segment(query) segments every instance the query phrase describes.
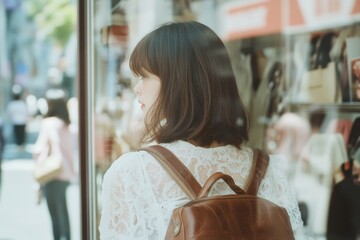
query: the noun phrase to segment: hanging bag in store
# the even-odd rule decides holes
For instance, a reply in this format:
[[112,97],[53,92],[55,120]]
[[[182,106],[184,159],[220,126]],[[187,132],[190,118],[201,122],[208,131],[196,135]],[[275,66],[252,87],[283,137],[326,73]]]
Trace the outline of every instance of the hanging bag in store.
[[339,96],[337,82],[335,72],[335,62],[330,62],[326,68],[322,68],[316,69],[310,71],[304,72],[303,76],[301,80],[300,89],[298,97],[298,102],[309,103],[320,103],[318,104],[334,103],[338,102]]
[[36,160],[34,168],[33,173],[35,179],[38,183],[43,185],[50,181],[55,179],[62,171],[63,166],[63,162],[61,154],[56,149],[54,145],[54,140],[52,136],[50,138],[49,147],[49,151],[48,156],[44,159],[38,159]]
[[332,39],[334,38],[334,33],[327,33],[319,39],[319,46],[314,46],[316,49],[313,57],[315,60],[313,64],[310,64],[310,70],[304,71],[304,72],[300,81],[299,91],[297,93],[295,101],[301,103],[311,103],[326,104],[337,103],[341,101],[341,93],[339,84],[337,81],[336,73],[335,62],[330,60],[329,52],[331,48]]
[[[263,198],[257,197],[257,190],[268,166],[269,160],[268,156],[259,150],[254,150],[254,161],[246,184],[245,191],[236,185],[232,177],[220,172],[215,173],[208,178],[203,187],[198,182],[192,174],[172,152],[158,145],[141,149],[148,152],[154,156],[169,174],[192,200],[186,204],[175,209],[173,211],[167,231],[165,240],[183,240],[190,239],[194,240],[207,239],[217,240],[232,239],[245,240],[265,239],[288,240],[294,239],[289,217],[286,210]],[[234,194],[215,196],[208,196],[212,187],[218,180],[222,180],[236,193]]]

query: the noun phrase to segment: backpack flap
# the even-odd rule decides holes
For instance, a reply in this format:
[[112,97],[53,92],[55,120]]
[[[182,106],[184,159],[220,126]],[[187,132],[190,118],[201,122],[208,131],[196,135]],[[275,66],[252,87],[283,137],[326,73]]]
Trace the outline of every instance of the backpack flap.
[[267,200],[247,194],[234,194],[218,196],[206,197],[194,200],[185,205],[175,209],[172,214],[165,239],[170,240],[182,240],[186,239],[199,240],[222,240],[226,239],[247,240],[257,240],[261,239],[274,240],[293,240],[294,238],[289,218],[286,209],[278,206]]

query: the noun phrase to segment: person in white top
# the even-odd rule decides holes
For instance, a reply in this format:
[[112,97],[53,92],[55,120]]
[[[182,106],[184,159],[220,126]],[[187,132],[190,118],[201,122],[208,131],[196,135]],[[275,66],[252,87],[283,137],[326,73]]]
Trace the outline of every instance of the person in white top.
[[26,140],[26,126],[29,119],[29,115],[28,110],[26,103],[22,98],[22,87],[17,84],[12,87],[12,99],[9,103],[7,107],[7,114],[10,121],[13,127],[14,138],[15,140],[16,145],[20,147],[24,145]]
[[[253,150],[245,146],[248,139],[249,119],[238,92],[234,74],[231,66],[230,59],[222,41],[210,28],[198,22],[184,22],[180,23],[168,23],[149,33],[135,47],[130,58],[130,68],[139,79],[134,89],[144,114],[145,127],[144,142],[155,142],[170,150],[183,162],[202,185],[209,176],[219,171],[232,176],[238,186],[243,187],[249,173],[253,159]],[[137,151],[124,154],[114,162],[105,174],[102,189],[102,210],[99,230],[101,240],[126,239],[132,240],[139,239],[164,239],[172,211],[190,200],[180,187],[154,157],[145,151]],[[303,232],[303,225],[294,192],[287,179],[282,160],[277,156],[271,156],[269,166],[259,188],[258,195],[283,207],[287,210],[296,239],[307,239]],[[212,190],[212,194],[233,193],[218,182]]]

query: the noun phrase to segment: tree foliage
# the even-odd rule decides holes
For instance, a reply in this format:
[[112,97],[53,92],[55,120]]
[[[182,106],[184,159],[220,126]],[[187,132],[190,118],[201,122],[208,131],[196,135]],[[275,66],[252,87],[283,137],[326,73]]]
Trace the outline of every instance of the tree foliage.
[[42,37],[47,38],[54,40],[60,44],[61,46],[65,46],[71,35],[75,29],[76,22],[77,18],[76,5],[70,0],[29,0],[24,2],[28,11],[29,15],[33,18],[38,27],[39,33]]

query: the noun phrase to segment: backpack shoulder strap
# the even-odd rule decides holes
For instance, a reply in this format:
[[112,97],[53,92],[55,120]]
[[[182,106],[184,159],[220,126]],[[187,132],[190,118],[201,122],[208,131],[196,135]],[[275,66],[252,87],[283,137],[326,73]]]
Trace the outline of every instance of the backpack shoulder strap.
[[249,175],[249,176],[245,185],[244,189],[247,193],[248,194],[257,196],[258,188],[266,172],[267,168],[269,164],[269,156],[265,153],[259,149],[254,149],[253,162]]
[[195,178],[186,166],[169,150],[159,145],[153,145],[145,148],[139,149],[146,151],[157,159],[162,166],[168,173],[179,185],[182,189],[191,199],[195,199],[198,195],[202,188],[198,181]]

